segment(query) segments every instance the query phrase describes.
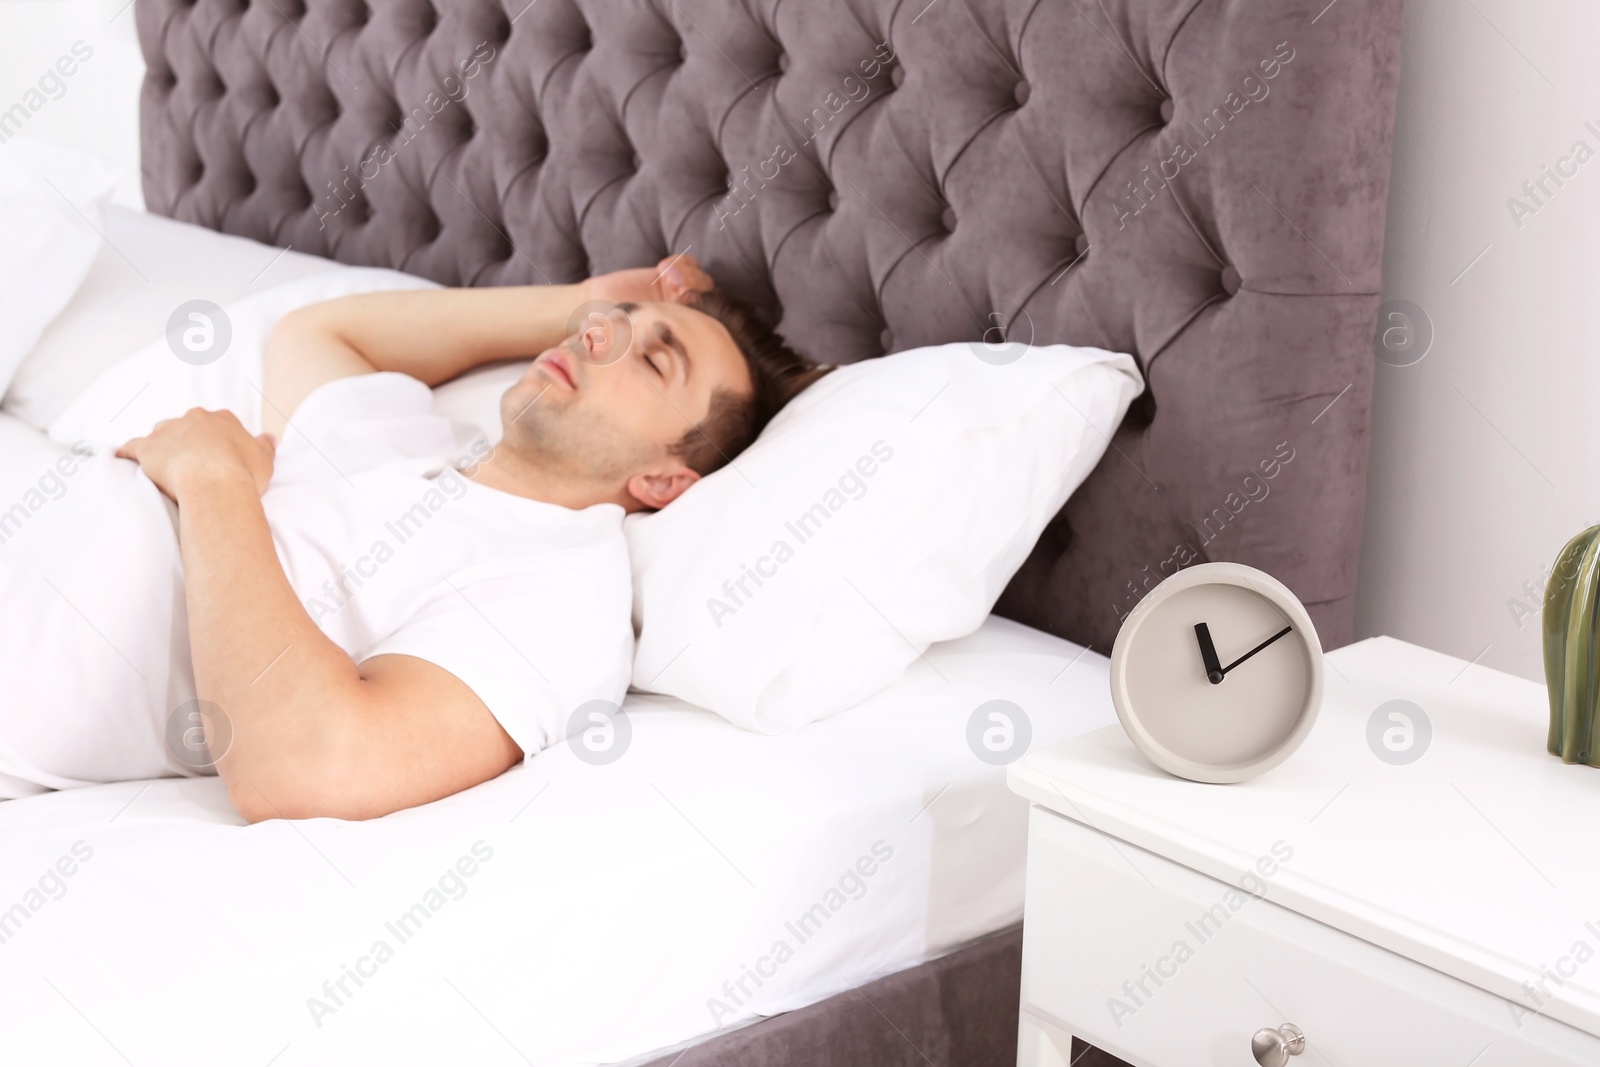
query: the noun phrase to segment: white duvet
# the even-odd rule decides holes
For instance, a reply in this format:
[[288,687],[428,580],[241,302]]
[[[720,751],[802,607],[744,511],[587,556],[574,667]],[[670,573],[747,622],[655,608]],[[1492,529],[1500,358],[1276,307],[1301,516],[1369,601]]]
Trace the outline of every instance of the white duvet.
[[108,781],[187,772],[166,746],[164,733],[169,713],[195,700],[175,526],[175,508],[132,463],[114,458],[108,449],[56,451],[38,441],[8,452],[0,472],[0,775],[0,799]]

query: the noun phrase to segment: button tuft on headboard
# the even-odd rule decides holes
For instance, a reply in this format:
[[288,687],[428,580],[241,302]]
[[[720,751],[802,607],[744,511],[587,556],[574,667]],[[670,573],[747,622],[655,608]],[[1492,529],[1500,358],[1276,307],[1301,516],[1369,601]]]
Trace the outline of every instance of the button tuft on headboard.
[[1220,283],[1224,291],[1231,296],[1237,293],[1241,286],[1241,277],[1237,268],[1231,264],[1227,264],[1220,273]]

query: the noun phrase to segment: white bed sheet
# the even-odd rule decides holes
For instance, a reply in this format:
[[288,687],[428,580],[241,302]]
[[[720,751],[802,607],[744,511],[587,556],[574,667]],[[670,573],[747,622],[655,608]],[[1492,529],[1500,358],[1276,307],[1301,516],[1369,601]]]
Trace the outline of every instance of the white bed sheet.
[[[325,819],[244,825],[214,777],[118,783],[0,803],[0,1063],[128,1064],[581,1064],[626,1062],[811,1002],[946,953],[1021,920],[1027,805],[967,746],[968,721],[980,703],[1005,698],[1026,709],[1036,746],[1114,723],[1103,656],[996,617],[976,634],[932,649],[895,686],[859,707],[785,738],[756,735],[671,698],[630,695],[632,745],[617,763],[592,767],[561,744],[491,782],[430,805],[359,824]],[[160,315],[137,313],[142,279],[107,267],[78,304],[89,322],[58,321],[56,350],[78,357],[71,368],[38,368],[17,413],[40,425],[102,366],[157,333],[175,296],[237,296],[191,285],[196,263],[247,292],[261,272],[319,273],[317,263],[271,262],[277,250],[150,217],[119,228],[117,258],[129,257],[160,294]],[[0,472],[40,470],[60,449],[11,415],[0,415]],[[892,854],[803,943],[791,927],[877,847]],[[475,847],[493,854],[443,888],[439,880]],[[427,915],[403,942],[388,925],[418,903]],[[181,281],[160,269],[158,261],[189,267]],[[371,953],[380,940],[393,952],[380,963]],[[323,985],[345,979],[337,1003]],[[368,970],[357,985],[344,967]],[[779,941],[792,953],[774,963]]]

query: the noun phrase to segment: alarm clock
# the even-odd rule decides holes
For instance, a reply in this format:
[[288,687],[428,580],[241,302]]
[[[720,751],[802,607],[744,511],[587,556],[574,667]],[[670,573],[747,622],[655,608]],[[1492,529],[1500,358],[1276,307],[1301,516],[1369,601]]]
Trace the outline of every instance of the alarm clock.
[[1185,568],[1158,584],[1126,617],[1113,645],[1110,666],[1111,695],[1120,722],[1137,748],[1157,767],[1183,778],[1206,783],[1235,783],[1263,773],[1286,760],[1310,733],[1320,707],[1324,685],[1323,656],[1316,630],[1303,605],[1282,583],[1262,571],[1236,563],[1216,562]]

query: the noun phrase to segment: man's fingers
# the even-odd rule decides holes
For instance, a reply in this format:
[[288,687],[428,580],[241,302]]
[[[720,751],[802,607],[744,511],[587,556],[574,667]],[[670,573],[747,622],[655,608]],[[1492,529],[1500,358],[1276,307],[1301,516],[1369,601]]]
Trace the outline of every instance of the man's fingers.
[[685,255],[678,261],[677,270],[685,287],[697,291],[705,291],[715,288],[714,280],[700,266],[697,260],[693,256]]
[[691,285],[695,288],[701,290],[709,290],[715,288],[715,283],[711,276],[701,268],[698,263],[691,259],[685,268],[685,272],[689,279]]
[[670,300],[676,300],[688,286],[688,281],[678,265],[670,265],[662,270],[659,280],[662,293]]
[[664,258],[658,264],[660,288],[664,297],[670,301],[685,303],[692,301],[698,293],[715,289],[715,282],[700,266],[696,257],[686,253]]

